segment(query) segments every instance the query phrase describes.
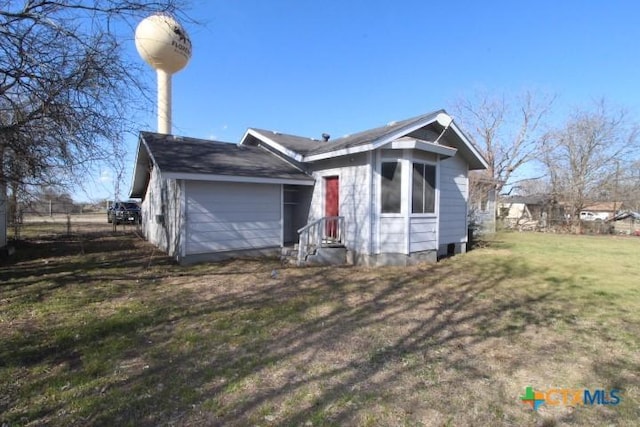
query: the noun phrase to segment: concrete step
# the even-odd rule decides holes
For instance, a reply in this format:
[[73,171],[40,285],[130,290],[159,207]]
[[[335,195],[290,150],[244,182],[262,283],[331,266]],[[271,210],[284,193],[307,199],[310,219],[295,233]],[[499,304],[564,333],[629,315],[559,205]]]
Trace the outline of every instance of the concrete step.
[[323,247],[317,248],[314,254],[308,255],[304,265],[343,265],[347,264],[347,249],[343,246],[333,246],[331,247]]
[[296,256],[297,256],[299,251],[300,250],[291,248],[285,247],[283,247],[281,251],[281,256],[285,257]]
[[281,248],[281,252],[280,261],[284,264],[288,264],[293,265],[297,264],[297,260],[299,252],[298,246],[297,244],[293,246],[288,246]]

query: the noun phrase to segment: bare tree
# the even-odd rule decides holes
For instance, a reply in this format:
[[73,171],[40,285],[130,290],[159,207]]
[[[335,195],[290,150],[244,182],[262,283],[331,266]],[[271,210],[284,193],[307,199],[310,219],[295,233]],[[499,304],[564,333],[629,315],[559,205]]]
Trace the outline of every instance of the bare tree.
[[552,194],[552,190],[551,185],[549,180],[545,178],[538,179],[526,180],[520,183],[518,190],[518,195],[525,196],[549,196]]
[[137,126],[131,120],[133,107],[145,100],[144,87],[140,82],[141,62],[128,60],[124,54],[123,43],[131,43],[134,26],[139,19],[156,12],[176,13],[180,11],[178,0],[147,1],[141,0],[26,0],[0,2],[0,147],[0,186],[4,187],[10,182],[13,188],[24,187],[36,184],[57,185],[86,179],[87,170],[98,161],[102,161],[119,152],[123,133]]
[[505,186],[514,184],[511,180],[514,173],[523,165],[533,159],[538,151],[541,138],[544,134],[543,120],[549,115],[555,97],[535,94],[528,91],[508,101],[504,94],[500,96],[492,96],[485,92],[478,92],[473,97],[461,99],[454,104],[451,110],[457,120],[461,122],[469,138],[482,153],[489,164],[488,170],[482,174],[485,182],[490,180],[494,183],[496,192],[500,194]]
[[632,121],[624,110],[610,108],[603,99],[590,110],[576,110],[563,127],[549,133],[545,138],[541,157],[548,171],[554,194],[569,205],[574,225],[580,226],[580,212],[589,201],[601,198],[601,193],[613,182],[619,181],[619,164],[638,159],[638,144],[639,126]]
[[640,158],[630,163],[621,163],[616,177],[614,183],[614,190],[619,200],[624,203],[625,209],[640,212]]

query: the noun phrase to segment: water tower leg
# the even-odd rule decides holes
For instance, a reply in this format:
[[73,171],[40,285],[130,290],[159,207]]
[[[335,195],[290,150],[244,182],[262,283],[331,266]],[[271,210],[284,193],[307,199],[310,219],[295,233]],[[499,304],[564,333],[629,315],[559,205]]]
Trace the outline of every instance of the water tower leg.
[[171,89],[171,74],[161,70],[157,70],[157,77],[158,89],[157,87],[158,103],[157,107],[158,109],[158,133],[165,134],[171,134]]

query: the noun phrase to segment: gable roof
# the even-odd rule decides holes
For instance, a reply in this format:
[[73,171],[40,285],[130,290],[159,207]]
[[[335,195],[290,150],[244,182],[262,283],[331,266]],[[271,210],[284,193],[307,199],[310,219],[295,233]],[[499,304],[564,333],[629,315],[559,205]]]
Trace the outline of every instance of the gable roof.
[[623,220],[629,218],[633,219],[634,220],[640,220],[640,213],[639,213],[632,211],[625,211],[620,213],[607,220],[610,221],[614,221]]
[[553,201],[551,195],[539,194],[534,195],[526,195],[528,196],[517,195],[505,197],[501,203],[507,205],[509,204],[520,203],[528,205],[538,205],[549,204]]
[[621,210],[623,206],[623,202],[596,202],[598,203],[593,203],[585,206],[582,210],[583,211],[611,212]]
[[256,136],[261,136],[270,140],[274,143],[290,151],[290,152],[305,156],[312,153],[322,145],[320,144],[327,144],[316,139],[281,133],[282,132],[272,131],[264,129],[253,128],[249,128],[247,133]]
[[159,168],[165,178],[184,179],[274,183],[291,183],[312,185],[314,180],[298,168],[266,150],[256,146],[244,146],[223,142],[146,132],[141,132],[138,147],[131,192],[131,197],[142,197],[146,191],[150,163]]
[[[447,113],[443,110],[439,110],[430,113],[367,130],[325,142],[310,138],[306,138],[277,132],[254,128],[250,128],[242,139],[241,144],[249,140],[250,136],[258,139],[299,162],[311,162],[319,160],[373,150],[429,125],[437,126],[440,131],[444,130],[436,121],[437,116],[442,113]],[[447,133],[447,138],[468,162],[471,169],[484,169],[488,167],[487,163],[477,149],[456,125],[452,123],[449,128],[451,131]],[[432,144],[426,149],[438,151],[436,147]]]

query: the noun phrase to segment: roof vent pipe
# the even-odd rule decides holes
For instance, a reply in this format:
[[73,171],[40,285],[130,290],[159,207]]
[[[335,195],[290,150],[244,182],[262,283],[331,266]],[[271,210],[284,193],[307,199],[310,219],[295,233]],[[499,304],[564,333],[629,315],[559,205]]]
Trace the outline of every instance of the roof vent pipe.
[[322,138],[324,142],[328,142],[330,138],[330,134],[326,133],[323,133],[322,136]]

